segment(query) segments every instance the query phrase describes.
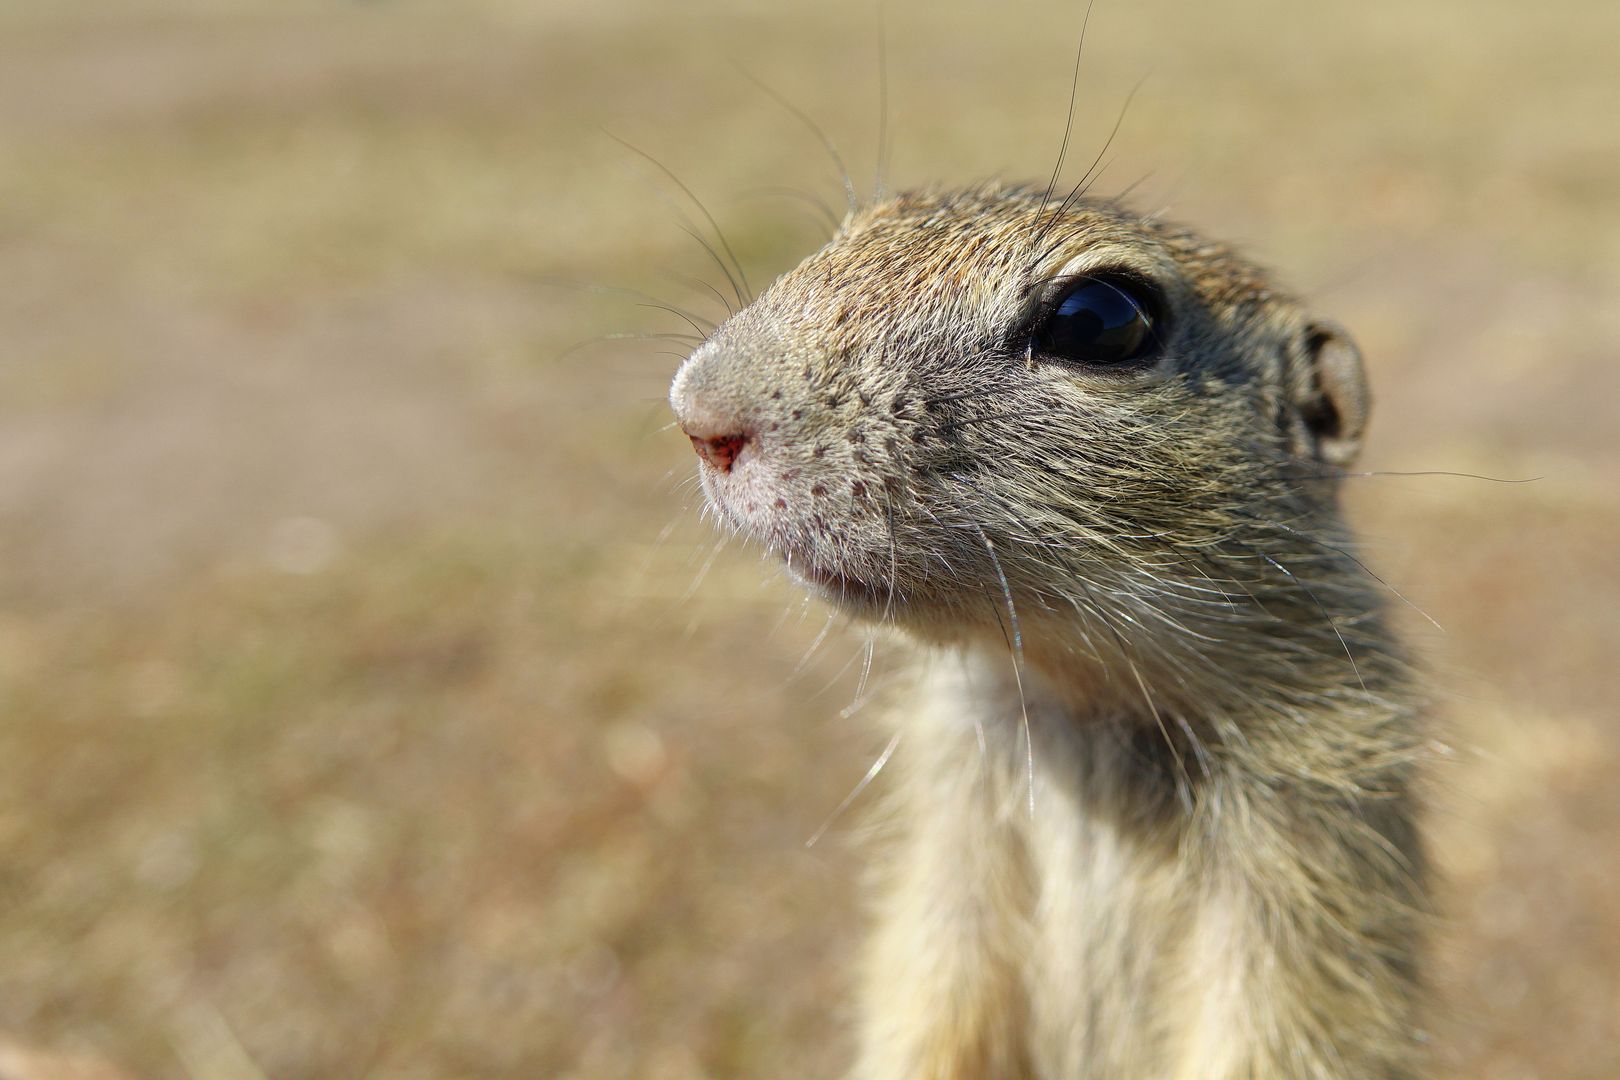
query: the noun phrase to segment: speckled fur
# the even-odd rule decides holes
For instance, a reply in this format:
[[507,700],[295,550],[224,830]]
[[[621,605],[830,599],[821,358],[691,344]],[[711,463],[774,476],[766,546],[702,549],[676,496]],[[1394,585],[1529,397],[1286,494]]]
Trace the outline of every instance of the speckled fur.
[[[898,840],[882,859],[856,1075],[862,1078],[1395,1078],[1421,1073],[1413,1013],[1423,885],[1408,788],[1422,745],[1405,667],[1383,626],[1380,587],[1349,550],[1337,509],[1337,472],[1356,450],[1366,400],[1352,346],[1229,249],[1100,201],[1058,209],[1027,188],[989,186],[900,196],[853,214],[834,239],[721,326],[682,367],[671,394],[678,416],[693,435],[746,434],[749,444],[730,471],[703,466],[704,488],[723,519],[780,554],[798,577],[859,617],[894,624],[918,645],[926,670],[912,704],[893,717],[902,734],[889,809]],[[1029,355],[1027,328],[1040,299],[1075,275],[1121,269],[1155,282],[1166,298],[1161,359],[1143,371],[1093,370]]]

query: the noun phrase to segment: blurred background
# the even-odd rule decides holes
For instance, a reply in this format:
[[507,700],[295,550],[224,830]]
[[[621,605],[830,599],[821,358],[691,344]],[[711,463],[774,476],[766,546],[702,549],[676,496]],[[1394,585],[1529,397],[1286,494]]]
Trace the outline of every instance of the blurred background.
[[[836,1077],[849,1057],[847,993],[859,924],[861,802],[806,848],[884,744],[872,710],[849,716],[867,639],[785,584],[750,549],[718,546],[698,514],[689,449],[661,402],[682,343],[608,337],[687,330],[619,286],[715,314],[717,271],[681,228],[678,189],[604,130],[647,150],[705,199],[758,284],[820,244],[816,197],[838,206],[841,187],[819,141],[737,69],[738,60],[820,121],[869,190],[880,119],[877,4],[520,0],[120,0],[0,0],[0,1064],[11,1077]],[[1099,187],[1241,243],[1358,336],[1378,390],[1369,469],[1477,473],[1527,484],[1437,476],[1356,479],[1348,493],[1375,568],[1440,625],[1402,614],[1435,671],[1453,752],[1433,782],[1432,847],[1444,873],[1434,1041],[1449,1076],[1516,1079],[1620,1076],[1620,723],[1614,667],[1620,652],[1620,76],[1620,7],[1604,0],[1296,4],[1275,0],[1099,2],[1080,73],[1071,177],[1085,170],[1143,76]],[[885,0],[892,184],[1048,177],[1062,135],[1080,4]],[[875,679],[903,659],[880,642]]]

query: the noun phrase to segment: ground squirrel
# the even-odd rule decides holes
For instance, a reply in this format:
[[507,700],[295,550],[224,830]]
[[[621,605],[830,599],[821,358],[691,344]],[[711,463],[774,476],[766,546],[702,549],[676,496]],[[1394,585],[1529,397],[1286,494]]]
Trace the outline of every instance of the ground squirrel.
[[1413,1015],[1424,878],[1409,790],[1422,743],[1406,668],[1381,616],[1383,586],[1349,549],[1337,507],[1338,479],[1358,448],[1369,405],[1359,355],[1342,329],[1312,316],[1233,250],[1108,202],[998,184],[900,195],[851,212],[830,242],[724,322],[680,367],[670,399],[701,460],[702,487],[722,520],[780,555],[797,578],[849,613],[898,627],[927,659],[917,698],[892,716],[903,740],[892,762],[891,807],[902,840],[883,857],[855,1073],[866,1080],[970,1078],[1393,1078],[1422,1072]]

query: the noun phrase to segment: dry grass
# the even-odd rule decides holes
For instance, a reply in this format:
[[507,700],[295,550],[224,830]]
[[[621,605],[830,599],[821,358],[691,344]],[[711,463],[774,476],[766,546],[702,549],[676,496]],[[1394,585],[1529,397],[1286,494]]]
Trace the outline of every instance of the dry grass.
[[[724,551],[689,598],[712,547],[682,482],[689,464],[658,403],[674,358],[630,343],[566,352],[592,334],[668,326],[630,300],[558,288],[556,279],[606,281],[696,299],[661,271],[708,272],[650,181],[597,128],[647,146],[711,200],[758,278],[814,243],[814,215],[753,190],[791,183],[836,202],[837,186],[813,139],[731,69],[739,56],[827,123],[866,182],[876,148],[873,9],[560,2],[238,4],[148,0],[0,5],[0,652],[0,1037],[112,1061],[137,1076],[832,1076],[847,1055],[840,1004],[858,915],[846,820],[816,849],[802,847],[882,741],[839,710],[852,698],[859,635],[841,629],[798,671],[824,620],[746,552]],[[1381,570],[1448,630],[1419,630],[1447,687],[1456,763],[1437,782],[1434,838],[1447,872],[1439,1050],[1457,1077],[1608,1077],[1620,1072],[1620,799],[1613,657],[1620,655],[1620,363],[1620,140],[1611,110],[1620,9],[1594,2],[1310,6],[1100,4],[1082,78],[1078,146],[1098,147],[1132,83],[1149,70],[1103,186],[1156,170],[1137,198],[1244,240],[1358,332],[1382,395],[1370,466],[1542,477],[1522,486],[1449,478],[1368,478],[1353,494]],[[1059,135],[1076,10],[1033,4],[1015,19],[956,3],[887,3],[897,182],[1046,173]]]

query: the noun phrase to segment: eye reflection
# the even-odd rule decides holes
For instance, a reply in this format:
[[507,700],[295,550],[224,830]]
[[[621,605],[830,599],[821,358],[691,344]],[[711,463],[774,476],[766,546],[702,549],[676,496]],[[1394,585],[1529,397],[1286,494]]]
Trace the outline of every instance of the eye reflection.
[[1072,286],[1037,332],[1032,343],[1036,354],[1087,365],[1114,365],[1141,358],[1156,344],[1149,306],[1141,295],[1142,287],[1133,282],[1109,278],[1087,278]]

